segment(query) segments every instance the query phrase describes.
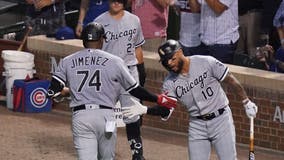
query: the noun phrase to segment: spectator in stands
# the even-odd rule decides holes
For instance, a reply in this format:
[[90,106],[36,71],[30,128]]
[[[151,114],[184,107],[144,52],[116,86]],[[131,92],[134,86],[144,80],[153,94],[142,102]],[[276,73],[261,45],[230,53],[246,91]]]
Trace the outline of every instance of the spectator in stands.
[[238,42],[238,44],[236,52],[239,53],[243,53],[249,55],[249,57],[254,57],[255,55],[255,48],[256,48],[258,44],[257,44],[260,39],[260,35],[263,31],[261,26],[262,10],[263,9],[261,0],[240,0],[238,1],[239,19],[239,23],[240,27],[239,28],[240,38]]
[[271,55],[272,58],[271,59],[270,67],[269,70],[274,72],[283,73],[284,73],[284,50],[281,46],[276,52],[275,55]]
[[284,36],[284,0],[282,0],[282,1],[274,17],[273,21],[273,25],[277,30],[280,41],[280,46],[277,50],[274,56],[273,52],[268,52],[271,53],[270,58],[270,65],[271,63],[269,70],[272,71],[277,72],[284,73]]
[[132,13],[138,16],[141,22],[142,29],[145,39],[145,44],[143,45],[143,49],[145,50],[152,51],[156,52],[156,46],[161,44],[162,42],[166,40],[167,32],[168,21],[168,17],[169,5],[173,4],[174,0],[128,0],[131,5]]
[[263,68],[259,68],[257,69],[262,69],[271,71],[275,72],[284,73],[284,49],[281,47],[275,52],[272,46],[270,45],[264,45],[266,46],[258,47],[257,46],[256,58],[258,61],[259,62],[263,64]]
[[176,11],[180,16],[180,22],[179,39],[179,43],[181,44],[184,55],[187,56],[198,54],[200,53],[200,47],[201,42],[200,37],[200,13],[192,13],[192,12],[188,4],[188,0],[176,0],[174,6],[174,7]]
[[65,15],[64,17],[65,6],[64,4],[65,0],[26,0],[27,6],[26,14],[26,18],[25,22],[27,26],[29,26],[33,28],[30,34],[31,35],[39,35],[43,34],[47,36],[48,37],[54,37],[58,28],[65,26]]
[[232,64],[234,55],[236,48],[237,42],[239,38],[239,34],[238,30],[239,26],[238,17],[238,0],[216,0],[212,1],[206,0],[189,0],[189,4],[192,11],[196,13],[200,12],[201,16],[200,29],[202,46],[201,47],[202,51],[199,53],[205,55],[210,55],[214,57],[224,63]]
[[273,20],[273,26],[276,27],[279,37],[281,46],[282,46],[283,49],[284,47],[284,0],[282,0],[282,1],[279,7]]
[[81,35],[81,31],[82,33],[83,26],[91,22],[98,16],[102,13],[109,10],[109,0],[81,0],[80,9],[77,26],[76,27],[76,34],[79,38]]
[[280,45],[279,40],[278,34],[277,31],[273,25],[273,19],[280,4],[282,0],[262,0],[263,5],[263,11],[262,26],[264,30],[264,31],[268,36],[268,44],[272,46],[274,48],[279,48]]

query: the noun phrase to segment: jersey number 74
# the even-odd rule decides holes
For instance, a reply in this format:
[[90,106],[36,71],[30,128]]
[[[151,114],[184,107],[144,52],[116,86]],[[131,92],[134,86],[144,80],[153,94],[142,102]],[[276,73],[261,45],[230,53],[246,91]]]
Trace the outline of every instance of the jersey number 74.
[[76,72],[78,76],[79,75],[83,75],[83,77],[80,83],[79,84],[79,88],[78,86],[77,92],[81,92],[84,86],[90,87],[94,86],[96,87],[96,91],[100,91],[101,83],[100,75],[101,71],[99,70],[95,70],[95,72],[91,73],[93,75],[90,75],[90,71],[88,70],[80,70]]

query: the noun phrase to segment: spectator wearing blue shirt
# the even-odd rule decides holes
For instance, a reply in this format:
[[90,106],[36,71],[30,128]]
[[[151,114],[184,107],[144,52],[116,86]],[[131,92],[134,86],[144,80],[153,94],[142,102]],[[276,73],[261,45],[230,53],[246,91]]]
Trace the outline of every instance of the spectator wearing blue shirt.
[[284,73],[284,37],[284,0],[282,0],[282,1],[273,19],[273,25],[277,30],[280,41],[281,46],[278,48],[274,55],[270,56],[272,57],[272,62],[269,69],[271,71],[277,72]]
[[91,22],[102,13],[108,11],[109,9],[109,0],[81,0],[79,17],[78,19],[78,23],[76,27],[76,34],[79,38],[81,36],[81,32],[82,32],[84,26],[89,23]]
[[280,47],[275,53],[274,58],[273,60],[272,58],[272,63],[270,64],[270,68],[269,70],[274,72],[283,73],[284,73],[284,49]]
[[257,48],[256,57],[256,58],[258,62],[263,64],[264,67],[258,69],[262,69],[274,72],[283,73],[284,73],[284,49],[281,47],[275,52],[272,46],[270,45],[264,45],[266,46],[259,47]]
[[276,27],[276,28],[278,32],[279,37],[282,48],[284,48],[284,0],[283,0],[280,5],[274,17],[273,22],[273,26]]

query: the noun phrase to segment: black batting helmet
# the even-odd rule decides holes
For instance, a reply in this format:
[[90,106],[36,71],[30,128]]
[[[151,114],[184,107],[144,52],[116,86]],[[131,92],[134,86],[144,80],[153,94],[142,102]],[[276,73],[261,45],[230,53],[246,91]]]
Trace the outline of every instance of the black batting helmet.
[[170,70],[169,66],[168,65],[168,61],[172,58],[176,51],[177,51],[182,48],[181,47],[181,46],[178,41],[170,39],[160,45],[158,49],[159,57],[160,55],[160,60],[163,66],[168,70]]
[[103,37],[105,37],[105,32],[102,24],[96,23],[97,22],[92,22],[88,24],[83,28],[83,30],[81,35],[81,39],[84,41],[97,41]]

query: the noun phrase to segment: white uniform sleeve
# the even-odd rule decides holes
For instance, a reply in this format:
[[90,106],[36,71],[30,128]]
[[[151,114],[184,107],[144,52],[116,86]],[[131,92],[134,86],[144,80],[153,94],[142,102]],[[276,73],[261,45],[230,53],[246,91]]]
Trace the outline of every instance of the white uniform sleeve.
[[163,93],[170,97],[177,98],[175,91],[174,84],[172,80],[171,80],[167,77],[164,82],[162,88],[162,93]]
[[140,21],[140,20],[137,16],[138,21],[136,22],[138,23],[137,26],[138,24],[137,29],[137,35],[135,43],[135,48],[136,48],[144,44],[145,43],[145,39],[144,38],[142,29]]
[[66,73],[66,67],[64,65],[64,59],[61,59],[58,65],[57,69],[56,69],[54,74],[53,77],[54,78],[60,82],[61,83],[66,85],[66,78],[67,80]]
[[210,67],[212,73],[215,78],[219,80],[217,81],[223,81],[227,74],[229,70],[229,68],[221,62],[218,60],[210,56],[208,56],[208,60]]

